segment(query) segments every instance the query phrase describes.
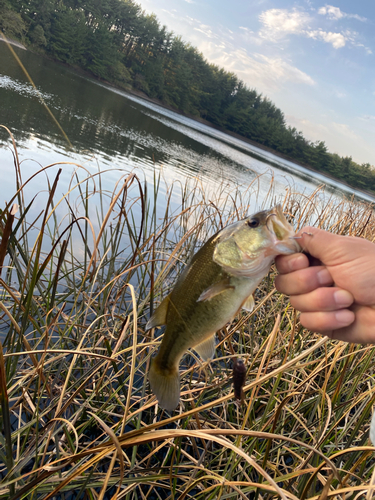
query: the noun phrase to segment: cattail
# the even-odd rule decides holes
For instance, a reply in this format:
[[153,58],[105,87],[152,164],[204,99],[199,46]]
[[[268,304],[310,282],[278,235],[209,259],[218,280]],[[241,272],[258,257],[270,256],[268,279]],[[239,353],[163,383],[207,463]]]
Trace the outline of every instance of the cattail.
[[233,367],[233,379],[234,395],[237,400],[242,402],[244,398],[243,393],[243,387],[245,383],[246,375],[246,367],[243,360],[241,358],[237,358],[234,362]]

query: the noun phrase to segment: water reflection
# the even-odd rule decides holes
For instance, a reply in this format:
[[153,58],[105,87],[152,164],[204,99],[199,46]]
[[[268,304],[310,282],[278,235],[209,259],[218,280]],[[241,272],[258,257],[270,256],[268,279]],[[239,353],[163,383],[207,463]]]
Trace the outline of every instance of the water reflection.
[[[109,168],[114,171],[106,173],[104,183],[109,187],[118,176],[117,169],[136,172],[152,184],[155,171],[161,172],[168,183],[176,179],[200,176],[208,195],[218,189],[220,184],[237,185],[244,190],[258,175],[258,205],[266,197],[271,183],[276,196],[282,196],[288,187],[300,192],[311,193],[325,179],[318,175],[314,178],[311,173],[302,168],[219,131],[166,109],[78,74],[61,65],[26,51],[18,50],[18,54],[34,81],[38,91],[33,88],[12,56],[5,44],[0,44],[0,84],[1,122],[10,128],[16,140],[20,156],[24,161],[23,169],[27,172],[32,171],[29,162],[33,161],[43,166],[56,162],[69,160],[84,165],[92,172]],[[50,108],[73,144],[73,150],[69,149],[57,126],[48,115],[38,97],[39,92]],[[7,174],[11,172],[9,153],[3,146],[0,150],[0,159]],[[0,133],[0,144],[9,144],[9,138],[3,129]],[[329,188],[340,196],[342,192],[335,185]],[[272,162],[272,167],[260,159],[262,157]],[[70,174],[71,169],[64,165],[64,169]]]

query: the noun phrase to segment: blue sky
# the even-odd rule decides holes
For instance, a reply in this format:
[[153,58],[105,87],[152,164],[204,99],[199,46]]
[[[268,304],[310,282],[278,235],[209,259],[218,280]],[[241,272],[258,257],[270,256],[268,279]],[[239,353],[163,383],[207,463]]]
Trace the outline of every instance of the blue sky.
[[284,113],[288,124],[302,131],[305,137],[313,141],[324,140],[330,151],[352,156],[354,160],[360,163],[368,162],[375,166],[375,0],[338,0],[331,4],[313,0],[303,0],[292,2],[279,0],[140,0],[140,4],[147,13],[155,13],[161,23],[201,51],[207,60],[235,73],[249,86],[269,97]]

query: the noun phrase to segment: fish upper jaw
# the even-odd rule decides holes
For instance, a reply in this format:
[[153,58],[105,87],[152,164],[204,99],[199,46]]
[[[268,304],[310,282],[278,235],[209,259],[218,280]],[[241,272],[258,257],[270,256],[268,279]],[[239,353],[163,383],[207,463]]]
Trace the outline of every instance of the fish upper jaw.
[[288,254],[292,254],[301,251],[301,247],[295,238],[295,233],[293,227],[288,222],[283,214],[280,205],[274,208],[267,218],[267,228],[271,231],[273,243],[269,251],[275,254],[273,255]]

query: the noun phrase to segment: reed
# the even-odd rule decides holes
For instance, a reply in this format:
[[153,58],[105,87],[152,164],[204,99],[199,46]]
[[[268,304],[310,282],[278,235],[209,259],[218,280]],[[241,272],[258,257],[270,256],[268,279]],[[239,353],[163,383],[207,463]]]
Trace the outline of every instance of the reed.
[[[172,415],[160,410],[147,382],[148,365],[160,342],[159,331],[144,332],[147,319],[169,290],[192,252],[214,232],[233,220],[244,217],[257,200],[257,180],[245,190],[223,188],[208,200],[199,179],[167,185],[160,174],[149,184],[134,173],[118,172],[118,180],[111,192],[101,185],[106,172],[91,173],[81,166],[74,166],[68,189],[62,197],[60,184],[69,164],[45,166],[25,181],[14,144],[16,191],[0,214],[1,237],[0,318],[3,354],[0,358],[1,423],[0,446],[0,498],[9,499],[242,499],[286,499],[371,498],[373,485],[374,449],[368,441],[368,428],[375,396],[373,389],[374,348],[329,341],[304,329],[288,300],[273,288],[274,268],[258,289],[256,309],[250,314],[242,314],[218,333],[217,357],[210,363],[202,365],[193,352],[185,357],[181,366],[182,395],[180,407]],[[356,235],[375,241],[375,218],[372,206],[352,200],[322,199],[321,188],[308,197],[289,190],[283,199],[276,199],[271,185],[263,206],[280,202],[297,229],[308,223],[342,234]],[[231,384],[232,362],[239,353],[247,366],[244,405],[236,404]],[[29,189],[36,178],[42,189],[32,198]]]

